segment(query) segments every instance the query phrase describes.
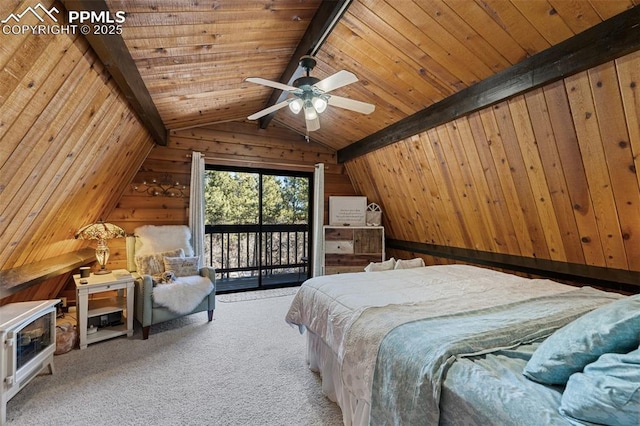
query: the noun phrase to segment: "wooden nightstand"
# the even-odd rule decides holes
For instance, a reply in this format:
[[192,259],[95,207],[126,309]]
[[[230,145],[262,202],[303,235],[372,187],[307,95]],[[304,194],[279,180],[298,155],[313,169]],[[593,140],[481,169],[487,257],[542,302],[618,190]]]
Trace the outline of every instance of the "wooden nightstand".
[[[92,274],[89,278],[82,278],[78,275],[73,275],[76,287],[79,342],[80,349],[85,349],[88,344],[123,335],[133,336],[134,284],[135,278],[127,270],[116,270],[109,274],[99,275]],[[105,293],[118,292],[114,297]],[[104,294],[100,297],[100,292]]]

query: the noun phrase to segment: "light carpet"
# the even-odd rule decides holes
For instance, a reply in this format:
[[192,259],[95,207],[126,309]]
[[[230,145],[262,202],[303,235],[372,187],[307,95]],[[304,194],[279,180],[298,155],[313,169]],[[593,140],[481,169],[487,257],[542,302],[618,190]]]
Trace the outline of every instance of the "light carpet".
[[290,295],[295,295],[300,286],[295,287],[281,288],[257,291],[249,291],[230,293],[217,296],[217,301],[225,303],[260,299]]
[[213,323],[207,323],[206,313],[200,313],[152,327],[149,340],[141,340],[141,328],[136,328],[132,338],[120,337],[94,344],[81,351],[77,349],[54,358],[55,374],[38,376],[8,403],[8,425],[288,425],[342,425],[341,409],[322,394],[319,376],[308,369],[305,360],[306,338],[283,321],[293,296],[288,295],[233,303],[218,303]]

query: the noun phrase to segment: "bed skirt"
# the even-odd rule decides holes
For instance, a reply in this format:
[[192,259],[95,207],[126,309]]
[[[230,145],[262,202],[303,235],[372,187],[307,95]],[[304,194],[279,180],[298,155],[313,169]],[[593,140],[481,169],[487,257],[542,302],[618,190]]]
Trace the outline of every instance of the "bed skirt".
[[337,356],[327,344],[317,335],[307,330],[307,362],[311,370],[320,374],[322,381],[322,391],[330,400],[337,403],[342,410],[343,418],[343,423],[347,426],[364,426],[369,424],[369,418],[370,406],[368,401],[360,400],[350,393],[343,385],[340,365]]

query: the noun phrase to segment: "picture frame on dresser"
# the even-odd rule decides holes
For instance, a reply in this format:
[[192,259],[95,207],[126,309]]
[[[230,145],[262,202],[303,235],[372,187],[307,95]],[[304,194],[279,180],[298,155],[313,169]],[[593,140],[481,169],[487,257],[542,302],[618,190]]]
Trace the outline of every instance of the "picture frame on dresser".
[[329,196],[329,225],[334,226],[366,226],[367,197],[361,196]]

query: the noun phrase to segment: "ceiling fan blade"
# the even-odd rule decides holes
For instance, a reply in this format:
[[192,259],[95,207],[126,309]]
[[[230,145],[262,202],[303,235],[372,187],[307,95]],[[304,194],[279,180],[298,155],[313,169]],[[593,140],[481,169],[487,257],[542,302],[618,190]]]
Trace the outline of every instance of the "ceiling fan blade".
[[313,119],[306,119],[306,127],[308,132],[315,131],[320,129],[320,124],[319,119],[320,118],[316,117]]
[[249,120],[255,120],[267,115],[280,109],[288,105],[290,101],[290,99],[288,99],[284,101],[267,108],[264,109],[253,114],[248,117]]
[[250,77],[245,79],[245,81],[254,83],[270,87],[281,90],[288,91],[294,91],[298,88],[277,82],[257,77]]
[[358,81],[356,75],[346,70],[342,70],[318,82],[314,86],[324,92],[328,92],[347,85]]
[[329,105],[335,106],[364,114],[368,114],[372,113],[375,109],[375,105],[359,101],[337,96],[330,96],[328,100]]

